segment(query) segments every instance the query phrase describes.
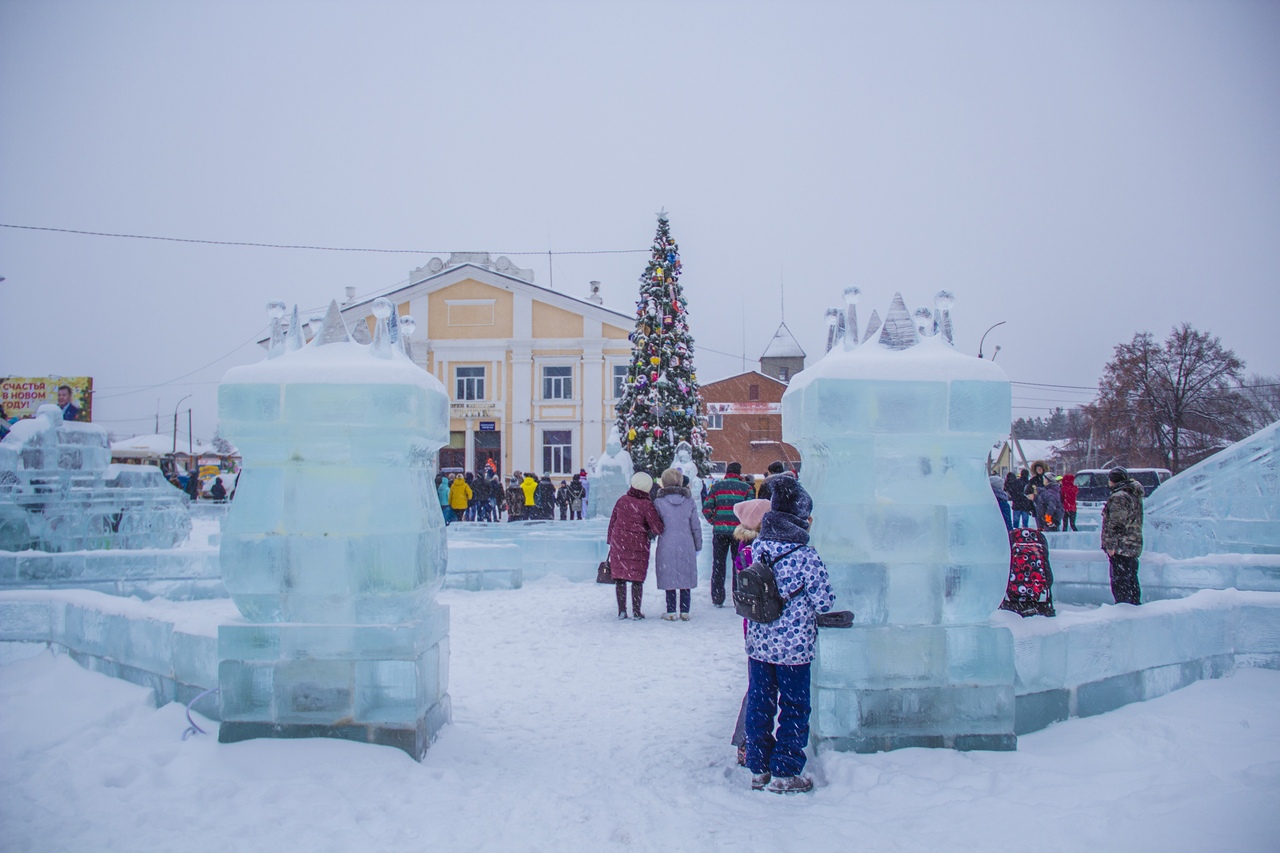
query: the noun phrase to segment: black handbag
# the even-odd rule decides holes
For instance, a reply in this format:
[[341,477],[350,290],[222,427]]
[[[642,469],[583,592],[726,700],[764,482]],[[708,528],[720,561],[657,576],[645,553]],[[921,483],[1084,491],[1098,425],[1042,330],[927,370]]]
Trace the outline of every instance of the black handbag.
[[598,565],[596,582],[602,584],[613,584],[614,580],[612,576],[609,560],[607,558]]

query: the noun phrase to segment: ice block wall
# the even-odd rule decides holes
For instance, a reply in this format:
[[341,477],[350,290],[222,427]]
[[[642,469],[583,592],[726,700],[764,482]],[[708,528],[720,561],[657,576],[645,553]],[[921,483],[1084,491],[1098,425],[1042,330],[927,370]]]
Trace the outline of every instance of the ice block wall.
[[[0,443],[0,550],[61,552],[171,548],[187,539],[191,529],[187,496],[165,480],[157,467],[112,465],[107,431],[97,424],[64,421],[61,410],[55,405],[40,406],[35,417],[18,421]],[[37,583],[46,578],[31,577]]]
[[1212,554],[1280,554],[1280,421],[1184,470],[1160,486],[1145,503],[1145,550],[1182,558],[1200,557]]
[[849,301],[845,336],[820,361],[794,378],[783,398],[783,438],[803,453],[802,479],[814,498],[812,542],[828,566],[838,607],[857,613],[853,630],[821,631],[814,670],[816,739],[836,748],[864,751],[910,746],[1007,749],[1015,747],[1013,641],[1007,630],[985,624],[1002,600],[1008,574],[1008,538],[984,468],[988,449],[1009,428],[1011,408],[1010,384],[1002,369],[991,362],[961,355],[950,342],[949,294],[939,294],[937,318],[926,311],[921,329],[897,294],[877,337],[857,342],[856,292]]
[[[448,398],[440,382],[411,362],[389,334],[391,306],[383,301],[374,305],[379,324],[370,346],[351,341],[335,302],[313,340],[304,347],[295,315],[286,334],[275,328],[268,360],[228,371],[218,392],[221,429],[241,450],[244,463],[237,494],[226,520],[220,547],[224,583],[246,621],[219,629],[219,676],[223,742],[263,736],[330,736],[394,745],[420,759],[438,728],[447,720],[448,611],[434,602],[447,568],[444,526],[433,484],[437,451],[448,439]],[[276,303],[274,323],[279,324],[283,306]]]

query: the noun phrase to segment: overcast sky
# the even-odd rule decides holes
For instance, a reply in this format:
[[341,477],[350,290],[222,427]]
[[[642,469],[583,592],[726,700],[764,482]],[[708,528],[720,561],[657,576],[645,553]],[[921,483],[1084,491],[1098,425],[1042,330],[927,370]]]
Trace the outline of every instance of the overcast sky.
[[[312,251],[157,242],[0,228],[0,375],[90,375],[96,383],[95,419],[119,436],[170,428],[179,399],[190,393],[197,437],[214,433],[217,382],[228,367],[254,360],[269,298],[316,309],[353,284],[361,295],[389,290],[433,255],[461,250],[544,253],[510,257],[550,285],[547,251],[647,249],[663,206],[680,245],[700,381],[720,379],[756,361],[784,313],[811,359],[823,353],[824,313],[850,284],[865,292],[860,314],[885,310],[897,289],[914,309],[943,287],[954,291],[957,346],[973,355],[986,328],[1005,320],[985,341],[1015,382],[1093,388],[1115,345],[1146,329],[1162,337],[1184,320],[1217,335],[1259,374],[1280,374],[1280,2],[710,3],[143,2],[0,0],[0,224],[229,241],[426,250],[419,254]],[[608,306],[632,314],[644,253],[555,256],[554,289],[585,296],[588,280],[602,280]],[[1090,391],[1015,385],[1015,416],[1088,401]]]

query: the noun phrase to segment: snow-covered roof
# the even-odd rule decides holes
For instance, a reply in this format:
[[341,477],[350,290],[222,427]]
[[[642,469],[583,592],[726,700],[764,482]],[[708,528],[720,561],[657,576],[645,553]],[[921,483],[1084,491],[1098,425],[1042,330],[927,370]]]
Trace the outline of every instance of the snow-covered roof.
[[[112,458],[158,458],[174,453],[174,434],[153,434],[136,436],[111,443]],[[220,455],[216,449],[200,439],[195,439],[192,446],[195,456]],[[177,453],[186,455],[189,447],[187,438],[180,433],[177,437]],[[230,455],[237,455],[238,451],[232,448]]]
[[803,358],[807,356],[783,321],[779,326],[773,338],[760,358]]
[[1046,440],[1018,439],[1015,444],[1021,449],[1021,460],[1028,464],[1038,460],[1050,460],[1057,453],[1063,450],[1069,443],[1069,439]]

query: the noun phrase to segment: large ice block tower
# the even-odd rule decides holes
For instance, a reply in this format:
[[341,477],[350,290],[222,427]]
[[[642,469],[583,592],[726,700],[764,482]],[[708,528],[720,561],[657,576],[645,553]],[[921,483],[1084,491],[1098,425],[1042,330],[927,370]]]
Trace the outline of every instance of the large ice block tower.
[[838,606],[857,613],[852,630],[821,630],[813,672],[815,740],[832,748],[865,752],[909,746],[1014,749],[1014,653],[1011,633],[986,622],[1002,601],[1008,573],[1008,537],[984,467],[989,447],[1010,428],[1011,388],[1002,369],[990,361],[964,356],[952,347],[951,295],[943,290],[936,298],[936,310],[911,313],[897,293],[877,335],[858,344],[857,289],[846,292],[843,335],[833,322],[832,347],[824,358],[793,378],[783,398],[783,438],[802,452],[804,481],[814,500],[812,542],[828,566]]
[[381,299],[373,304],[376,326],[371,345],[352,341],[334,302],[317,333],[305,346],[295,310],[287,331],[282,331],[283,303],[272,303],[272,339],[266,361],[229,370],[218,392],[221,429],[240,448],[244,463],[237,493],[223,528],[221,555],[224,583],[246,621],[219,628],[220,741],[231,742],[256,737],[337,737],[397,746],[420,760],[436,731],[448,720],[448,610],[434,602],[446,571],[446,539],[434,485],[436,451],[448,440],[448,398],[440,382],[406,357],[402,346],[413,325],[393,316],[391,303]]

